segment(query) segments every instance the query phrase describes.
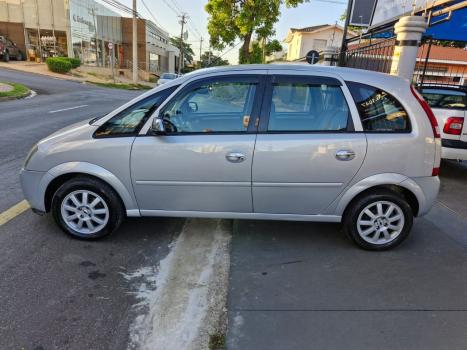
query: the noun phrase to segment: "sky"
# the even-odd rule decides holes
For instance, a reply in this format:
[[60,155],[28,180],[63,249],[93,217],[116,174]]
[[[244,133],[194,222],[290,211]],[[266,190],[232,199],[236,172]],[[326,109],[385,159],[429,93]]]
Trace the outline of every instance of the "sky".
[[[151,12],[146,10],[141,0],[137,0],[138,12],[144,17],[154,21],[151,11],[156,20],[156,23],[172,35],[180,36],[180,26],[177,14],[184,12],[188,14],[189,18],[187,26],[189,33],[188,41],[191,45],[196,55],[195,58],[199,58],[200,42],[200,35],[204,38],[203,47],[203,52],[208,50],[208,37],[207,28],[208,16],[204,9],[207,0],[143,0]],[[290,8],[282,7],[279,20],[275,27],[276,31],[275,38],[282,42],[286,37],[288,29],[292,27],[298,28],[323,24],[334,24],[346,10],[346,0],[334,0],[330,3],[317,0],[310,0],[310,2],[300,5],[296,8]],[[231,64],[238,64],[238,46],[228,52],[229,48],[217,53],[228,59]],[[121,0],[119,1],[130,7],[132,6],[132,0]]]

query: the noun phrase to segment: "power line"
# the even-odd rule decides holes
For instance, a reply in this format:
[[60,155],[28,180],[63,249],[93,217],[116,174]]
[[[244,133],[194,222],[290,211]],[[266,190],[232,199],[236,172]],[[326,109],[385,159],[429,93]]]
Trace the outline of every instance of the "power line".
[[141,0],[142,3],[145,8],[151,17],[158,26],[162,28],[162,26],[160,25],[152,12],[146,4],[144,0]]

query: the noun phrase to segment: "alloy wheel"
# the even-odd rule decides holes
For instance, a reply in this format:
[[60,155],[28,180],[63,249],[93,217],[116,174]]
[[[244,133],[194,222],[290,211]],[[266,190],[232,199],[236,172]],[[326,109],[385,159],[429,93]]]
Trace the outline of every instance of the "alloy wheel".
[[386,244],[396,239],[401,233],[404,227],[405,219],[402,209],[395,203],[387,201],[378,201],[370,204],[363,209],[358,216],[357,225],[358,232],[362,239],[369,243],[379,245]]
[[109,219],[109,209],[104,199],[94,192],[87,190],[78,190],[70,193],[64,198],[61,204],[61,213],[63,220],[68,227],[77,232],[84,235],[96,233],[105,227]]

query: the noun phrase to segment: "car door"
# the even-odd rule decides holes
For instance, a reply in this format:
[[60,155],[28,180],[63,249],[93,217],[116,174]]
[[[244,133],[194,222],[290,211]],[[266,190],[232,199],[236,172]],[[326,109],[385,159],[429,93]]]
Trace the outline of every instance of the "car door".
[[334,77],[292,75],[283,73],[271,76],[266,88],[258,136],[255,148],[252,173],[253,179],[252,187],[254,211],[260,213],[315,215],[323,212],[342,191],[358,171],[365,157],[367,144],[365,135],[354,131],[354,123],[359,123],[352,115],[346,98],[351,99],[347,89],[344,95],[342,83]]
[[251,169],[256,133],[254,122],[259,116],[262,91],[261,77],[257,74],[232,74],[194,81],[183,87],[159,112],[166,126],[166,135],[156,136],[149,134],[136,138],[132,149],[131,166],[134,189],[142,215],[156,215],[161,211],[195,212],[224,212],[247,213],[252,212],[251,183]]

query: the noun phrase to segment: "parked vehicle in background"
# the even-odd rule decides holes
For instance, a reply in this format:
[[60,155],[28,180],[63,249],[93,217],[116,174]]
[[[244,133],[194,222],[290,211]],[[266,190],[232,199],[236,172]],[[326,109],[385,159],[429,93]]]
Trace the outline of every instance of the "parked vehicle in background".
[[58,224],[68,234],[85,239],[94,239],[113,232],[126,216],[157,216],[316,221],[342,223],[349,238],[364,249],[383,250],[396,246],[409,235],[414,216],[422,216],[430,210],[438,194],[441,144],[438,126],[430,107],[409,83],[402,79],[374,72],[340,68],[293,65],[247,65],[205,69],[191,73],[148,92],[103,117],[80,123],[55,133],[38,143],[30,152],[21,171],[21,182],[25,196],[36,213],[52,212]]
[[179,75],[174,73],[163,73],[159,79],[157,83],[158,86],[166,83],[175,79],[179,77]]
[[442,141],[442,158],[446,159],[461,160],[467,160],[467,124],[465,121],[467,117],[467,87],[459,86],[453,86],[431,85],[428,84],[418,87],[425,99],[431,107],[440,125]]
[[19,61],[23,60],[24,56],[20,49],[16,46],[16,44],[6,37],[4,36],[0,36],[0,57],[4,62],[8,62],[11,58],[13,58]]

